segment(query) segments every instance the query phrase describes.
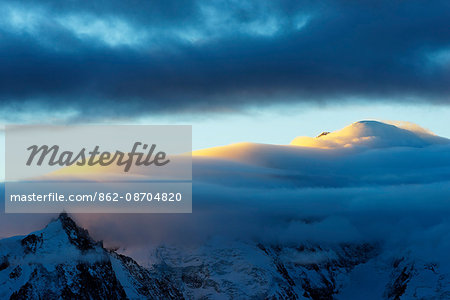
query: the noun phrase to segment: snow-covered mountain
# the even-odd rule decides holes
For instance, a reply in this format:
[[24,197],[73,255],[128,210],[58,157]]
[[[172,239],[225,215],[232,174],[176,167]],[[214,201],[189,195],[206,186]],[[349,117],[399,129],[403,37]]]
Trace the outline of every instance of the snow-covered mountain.
[[151,299],[180,298],[182,294],[169,280],[157,274],[153,274],[138,265],[133,259],[105,249],[100,242],[93,241],[86,230],[78,227],[72,219],[63,213],[58,218],[47,225],[43,230],[37,231],[26,236],[19,236],[0,240],[0,299],[130,299],[136,299],[147,298]]
[[397,147],[414,148],[420,148],[435,145],[446,145],[450,144],[450,140],[446,138],[438,136],[427,130],[417,125],[412,123],[396,121],[397,122],[387,123],[379,121],[369,121],[365,120],[352,123],[340,130],[329,132],[325,131],[315,137],[310,137],[300,136],[293,139],[289,145],[278,145],[260,144],[244,142],[223,146],[204,149],[193,152],[194,157],[204,157],[217,158],[250,163],[263,154],[266,158],[270,152],[273,155],[308,155],[312,150],[321,154],[331,154],[336,151],[342,154],[342,149],[363,151],[368,149],[391,148]]
[[[193,151],[191,159],[189,155],[183,158],[188,165],[192,164],[192,172],[194,183],[205,182],[209,184],[272,186],[288,185],[305,187],[314,186],[361,185],[361,180],[368,181],[372,184],[379,184],[385,181],[417,181],[417,177],[422,177],[422,171],[415,175],[416,169],[406,170],[406,174],[397,174],[403,170],[403,165],[410,163],[411,156],[415,156],[414,162],[435,167],[436,152],[447,153],[450,146],[450,140],[436,135],[414,124],[402,122],[386,123],[378,121],[357,121],[342,129],[313,137],[296,137],[287,145],[262,144],[245,142]],[[97,168],[88,168],[84,171],[79,171],[84,167],[69,166],[41,177],[50,180],[124,180],[122,167],[112,166]],[[157,179],[165,172],[164,168],[154,172],[150,169],[140,168],[129,170],[126,180],[146,180]],[[447,176],[447,171],[432,179],[438,181]],[[175,170],[170,170],[171,178],[175,175]],[[356,172],[360,176],[353,176]]]
[[[305,139],[295,139],[292,145],[237,144],[195,152],[193,158],[193,214],[104,214],[100,215],[84,214],[72,216],[96,237],[121,251],[107,250],[64,214],[52,222],[44,229],[28,235],[0,240],[0,299],[119,298],[140,299],[441,299],[450,299],[450,209],[448,192],[450,188],[450,141],[411,124],[391,124],[361,120],[341,130]],[[30,215],[26,222],[13,215],[1,215],[0,230],[7,237],[13,232],[29,232],[35,228],[31,221],[45,216]]]
[[349,125],[342,129],[337,131],[323,133],[315,138],[307,137],[297,137],[290,144],[297,146],[330,149],[353,147],[384,148],[389,147],[423,147],[435,144],[447,144],[450,142],[448,139],[437,136],[415,124],[404,122],[394,122],[393,124],[376,121],[359,121]]
[[84,229],[78,227],[70,217],[63,213],[42,230],[23,236],[8,238],[0,241],[0,299],[11,299],[382,299],[446,299],[450,296],[449,275],[440,272],[438,264],[412,261],[405,257],[392,258],[384,254],[382,245],[365,243],[343,244],[332,246],[310,244],[287,246],[268,245],[256,242],[228,242],[217,239],[191,251],[187,251],[174,248],[160,247],[154,249],[151,268],[144,268],[131,258],[104,248],[101,242],[95,242]]

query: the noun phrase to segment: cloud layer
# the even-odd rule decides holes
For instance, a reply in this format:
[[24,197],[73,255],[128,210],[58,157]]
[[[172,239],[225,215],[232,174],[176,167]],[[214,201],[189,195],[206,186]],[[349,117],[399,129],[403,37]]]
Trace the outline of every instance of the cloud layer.
[[[361,242],[380,243],[397,255],[410,254],[427,261],[435,259],[442,263],[448,263],[448,234],[450,227],[448,216],[450,209],[448,194],[450,187],[450,144],[448,139],[439,139],[424,145],[417,145],[411,136],[419,137],[425,133],[416,126],[409,125],[409,135],[398,136],[398,127],[380,123],[360,122],[370,128],[382,126],[383,147],[361,146],[332,149],[323,149],[307,147],[252,144],[234,145],[212,149],[194,156],[193,169],[193,214],[81,214],[75,216],[76,220],[89,229],[96,239],[104,239],[106,246],[119,246],[144,262],[148,255],[149,249],[164,244],[181,248],[202,245],[211,239],[219,237],[228,240],[259,241],[270,244],[294,246],[307,243],[322,245]],[[29,232],[44,225],[50,216],[26,215],[27,222],[22,221],[25,216],[3,215],[0,219],[0,236]],[[404,138],[396,142],[394,138]]]
[[88,3],[76,1],[62,7],[57,1],[48,0],[35,3],[16,1],[1,1],[0,37],[2,41],[0,49],[0,105],[8,111],[20,112],[31,108],[64,112],[72,117],[127,116],[167,111],[227,111],[253,105],[296,102],[337,101],[344,99],[386,99],[390,101],[420,101],[448,104],[450,53],[449,5],[447,1],[435,1],[428,3],[417,1],[400,2],[382,1],[377,3],[336,1],[313,3],[306,1],[261,2],[254,1],[160,1],[127,3],[116,1]]

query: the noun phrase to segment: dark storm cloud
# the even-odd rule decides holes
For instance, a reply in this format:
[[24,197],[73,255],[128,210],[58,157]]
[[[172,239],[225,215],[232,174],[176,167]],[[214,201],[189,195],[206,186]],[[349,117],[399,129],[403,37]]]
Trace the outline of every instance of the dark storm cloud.
[[43,1],[33,4],[24,2],[6,1],[1,3],[0,39],[0,104],[8,110],[24,110],[22,104],[43,110],[74,111],[75,115],[92,116],[101,110],[105,116],[121,115],[126,116],[165,111],[230,110],[256,104],[266,104],[278,102],[337,101],[344,98],[361,99],[387,99],[391,101],[424,101],[447,104],[449,100],[450,62],[450,6],[447,1],[422,2],[418,1],[348,2],[333,1],[317,4],[307,1],[253,2],[243,1],[165,1],[129,2],[117,1],[73,2],[63,5],[56,1]]

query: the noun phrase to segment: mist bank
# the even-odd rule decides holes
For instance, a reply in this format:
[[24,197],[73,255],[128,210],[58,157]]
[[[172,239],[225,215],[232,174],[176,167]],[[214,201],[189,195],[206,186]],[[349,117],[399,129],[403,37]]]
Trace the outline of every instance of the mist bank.
[[[441,262],[448,261],[450,222],[449,216],[450,208],[448,192],[450,188],[450,146],[445,139],[434,138],[428,144],[417,144],[417,138],[422,137],[413,130],[413,144],[391,138],[392,144],[387,142],[390,132],[374,135],[372,127],[349,139],[355,143],[352,147],[339,147],[332,149],[325,149],[286,145],[238,144],[208,150],[200,155],[193,153],[193,214],[81,214],[72,216],[79,224],[89,229],[95,239],[104,240],[106,246],[117,248],[139,259],[145,259],[149,250],[162,244],[179,248],[198,247],[216,238],[292,246],[307,244],[330,245],[348,243],[377,243],[394,252],[409,253],[419,258],[434,257]],[[30,214],[26,215],[3,214],[0,219],[0,236],[9,236],[28,232],[44,226],[53,215]],[[365,139],[367,131],[376,138]],[[378,136],[381,143],[374,144]]]

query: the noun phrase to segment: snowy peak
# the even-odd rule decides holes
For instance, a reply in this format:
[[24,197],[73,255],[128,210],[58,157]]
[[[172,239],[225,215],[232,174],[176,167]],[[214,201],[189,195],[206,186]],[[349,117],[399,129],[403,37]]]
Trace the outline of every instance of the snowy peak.
[[[87,251],[96,256],[103,257],[104,253],[102,242],[96,242],[90,237],[88,231],[80,227],[65,213],[61,213],[58,218],[53,220],[43,229],[30,234],[20,240],[20,244],[23,248],[24,254],[46,255],[51,254],[57,249],[64,251],[73,258],[76,259],[83,256]],[[64,256],[59,260],[64,261]]]
[[[419,262],[403,257],[392,257],[392,253],[383,254],[383,247],[375,243],[313,244],[283,245],[237,241],[233,242],[217,240],[209,242],[197,249],[179,249],[157,248],[151,270],[144,268],[131,258],[105,249],[91,240],[86,230],[79,228],[69,216],[62,214],[45,228],[29,235],[0,240],[0,299],[242,299],[354,299],[366,299],[368,289],[375,299],[415,299],[418,288],[423,288],[425,283],[434,294],[440,294],[443,300],[448,293],[448,274],[440,273],[437,265]],[[378,274],[373,278],[367,278],[360,274]]]
[[89,236],[88,231],[80,227],[66,214],[62,213],[42,230],[34,232],[24,237],[20,236],[0,240],[0,299],[131,299],[149,298],[154,299],[178,298],[180,294],[169,279],[159,278],[157,274],[151,273],[128,257],[104,249],[101,242],[96,242]]
[[87,230],[80,227],[65,213],[61,213],[56,221],[60,223],[70,242],[74,245],[79,249],[83,251],[93,249],[97,246],[103,247],[101,242],[95,242],[89,235]]
[[[195,159],[208,158],[216,158],[260,165],[272,160],[276,157],[285,157],[289,156],[293,153],[305,153],[300,150],[323,149],[343,149],[356,148],[360,150],[401,147],[420,148],[436,145],[446,145],[450,144],[450,140],[446,138],[438,136],[427,130],[415,124],[408,122],[384,122],[367,120],[353,123],[340,130],[331,132],[324,131],[315,137],[300,136],[293,139],[289,146],[283,145],[260,144],[254,143],[239,143],[193,151],[192,155]],[[200,164],[200,159],[195,163]]]
[[448,139],[439,137],[428,131],[412,123],[403,122],[397,122],[387,123],[376,121],[358,121],[340,130],[332,132],[324,132],[315,138],[309,137],[297,137],[291,143],[291,145],[316,148],[328,149],[358,147],[379,148],[394,147],[424,147],[435,144],[446,144],[450,142]]

